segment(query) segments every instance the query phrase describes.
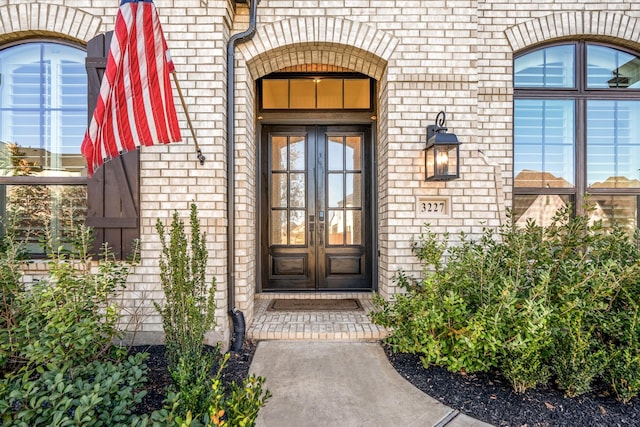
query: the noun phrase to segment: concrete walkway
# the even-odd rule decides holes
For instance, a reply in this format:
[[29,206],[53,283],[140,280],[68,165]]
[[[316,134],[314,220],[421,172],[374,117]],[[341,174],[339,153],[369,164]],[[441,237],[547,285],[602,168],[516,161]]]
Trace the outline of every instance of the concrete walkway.
[[400,376],[392,367],[378,343],[362,342],[301,341],[260,341],[257,347],[251,367],[251,372],[266,377],[266,387],[274,394],[265,407],[261,409],[257,422],[257,427],[427,427],[461,427],[465,426],[484,427],[489,425],[459,413],[424,394]]

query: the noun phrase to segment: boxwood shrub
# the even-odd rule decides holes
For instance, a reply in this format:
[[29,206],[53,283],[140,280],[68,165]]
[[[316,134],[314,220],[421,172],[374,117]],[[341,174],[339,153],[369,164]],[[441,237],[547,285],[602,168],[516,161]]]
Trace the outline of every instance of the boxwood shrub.
[[606,228],[599,222],[590,221],[588,214],[574,216],[568,205],[556,213],[550,226],[543,227],[530,220],[525,226],[517,226],[511,219],[497,230],[486,229],[480,238],[472,239],[462,233],[455,241],[448,235],[439,236],[427,229],[413,244],[413,251],[423,265],[423,275],[417,279],[399,271],[396,281],[405,291],[389,301],[377,297],[371,317],[374,322],[393,331],[386,341],[395,351],[419,354],[425,366],[433,364],[464,372],[499,370],[518,392],[552,381],[568,396],[576,396],[589,391],[596,380],[605,380],[620,401],[627,402],[637,395],[640,388],[640,328],[638,324],[640,297],[640,252],[637,232],[632,236],[620,227]]

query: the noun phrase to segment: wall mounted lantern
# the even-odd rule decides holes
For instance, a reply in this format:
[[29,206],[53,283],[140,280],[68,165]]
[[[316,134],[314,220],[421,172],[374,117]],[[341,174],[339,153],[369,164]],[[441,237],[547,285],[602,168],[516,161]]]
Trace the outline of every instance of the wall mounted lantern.
[[446,132],[445,122],[446,116],[443,110],[436,116],[435,125],[427,125],[427,139],[425,153],[425,181],[440,181],[457,179],[459,176],[459,147],[460,143],[455,134]]

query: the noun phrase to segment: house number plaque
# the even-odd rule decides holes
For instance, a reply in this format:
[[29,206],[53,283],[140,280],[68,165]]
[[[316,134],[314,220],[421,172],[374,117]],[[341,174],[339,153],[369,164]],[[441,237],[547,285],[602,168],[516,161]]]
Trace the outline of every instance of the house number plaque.
[[416,214],[417,218],[445,218],[450,216],[450,198],[446,197],[420,197],[417,199]]

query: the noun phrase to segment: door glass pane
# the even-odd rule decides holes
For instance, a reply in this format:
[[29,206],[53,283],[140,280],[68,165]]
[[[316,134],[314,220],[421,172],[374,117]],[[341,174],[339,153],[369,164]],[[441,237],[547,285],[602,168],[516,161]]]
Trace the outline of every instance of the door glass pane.
[[514,183],[516,187],[550,187],[571,188],[574,183],[574,142],[575,138],[574,123],[574,100],[566,100],[516,99],[514,103]]
[[343,178],[343,174],[339,173],[333,173],[328,175],[327,183],[328,203],[328,207],[344,207],[345,202],[344,197]]
[[551,225],[552,219],[558,210],[565,207],[568,204],[572,202],[572,196],[568,195],[513,195],[513,221],[517,226],[525,227],[528,220],[533,220],[537,225],[545,227]]
[[638,202],[640,197],[635,195],[631,196],[621,196],[595,195],[591,194],[589,199],[594,205],[595,209],[589,213],[590,219],[594,221],[601,219],[605,227],[619,226],[632,235],[638,226]]
[[287,194],[288,190],[287,181],[287,173],[272,173],[271,193],[271,207],[287,207]]
[[304,208],[306,205],[306,183],[305,174],[301,173],[290,173],[290,206]]
[[313,109],[316,107],[315,102],[315,83],[313,79],[292,79],[290,82],[290,109]]
[[361,211],[357,210],[346,210],[346,244],[358,245],[362,243],[361,240]]
[[290,245],[304,245],[306,242],[306,228],[305,211],[301,210],[292,210],[290,213],[291,235]]
[[272,136],[271,142],[272,164],[271,166],[272,170],[286,170],[287,166],[287,136]]
[[360,136],[352,136],[346,137],[345,156],[345,166],[346,170],[361,170],[361,142],[362,140]]
[[640,101],[587,101],[587,184],[593,188],[640,188]]
[[339,109],[343,108],[342,99],[343,101],[343,94],[342,79],[316,79],[317,95],[317,109]]
[[361,207],[362,192],[361,185],[361,174],[348,173],[345,177],[346,181],[346,207]]
[[563,45],[540,49],[515,59],[514,64],[514,87],[519,88],[529,87],[532,88],[571,88],[575,87],[575,49],[574,45]]
[[328,243],[332,245],[339,245],[344,244],[344,219],[342,210],[330,210],[328,213]]
[[306,146],[306,138],[303,136],[290,136],[290,170],[297,170],[299,171],[306,170],[305,164],[306,164],[305,158]]
[[370,83],[369,79],[344,79],[344,109],[369,109],[371,105],[370,98]]
[[287,210],[271,210],[271,245],[286,245],[288,242],[288,229]]
[[622,51],[603,46],[591,45],[587,45],[587,87],[592,88],[640,88],[640,58]]
[[262,103],[264,109],[289,109],[289,99],[288,92],[289,88],[288,79],[273,79],[271,80],[263,80],[262,85],[262,95],[263,99]]
[[326,156],[327,158],[327,170],[337,170],[342,171],[344,166],[343,157],[344,156],[343,149],[343,136],[328,136],[328,143]]

